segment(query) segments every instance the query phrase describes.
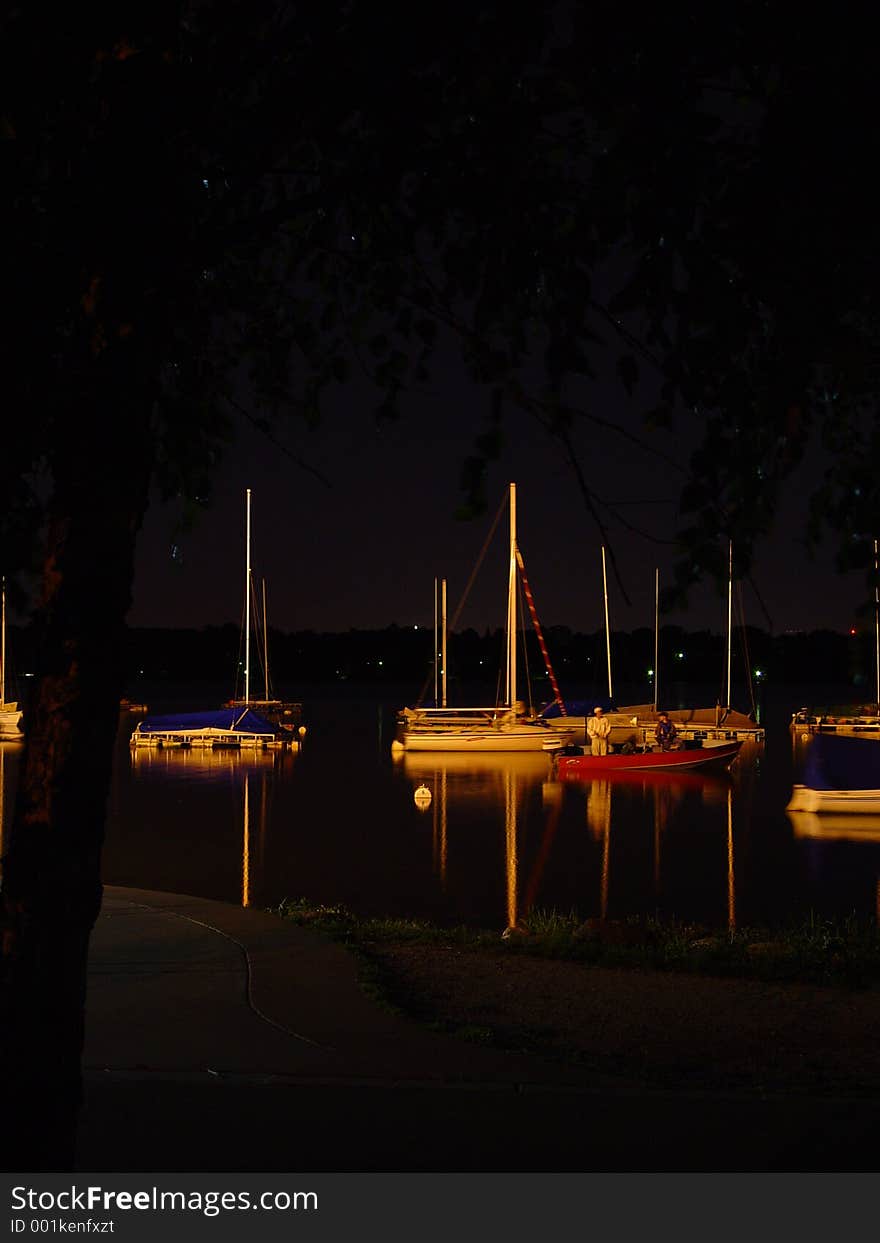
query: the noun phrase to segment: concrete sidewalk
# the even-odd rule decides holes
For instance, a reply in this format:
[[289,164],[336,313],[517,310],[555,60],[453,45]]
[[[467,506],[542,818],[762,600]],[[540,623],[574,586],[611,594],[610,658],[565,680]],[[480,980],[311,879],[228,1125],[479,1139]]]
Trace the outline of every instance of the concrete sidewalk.
[[877,1111],[875,1101],[744,1098],[644,1091],[633,1084],[596,1078],[588,1069],[495,1051],[427,1031],[373,1004],[360,989],[352,956],[314,933],[265,913],[188,896],[109,887],[91,944],[84,1058],[85,1100],[80,1131],[78,1170],[95,1172],[614,1171],[873,1170]]

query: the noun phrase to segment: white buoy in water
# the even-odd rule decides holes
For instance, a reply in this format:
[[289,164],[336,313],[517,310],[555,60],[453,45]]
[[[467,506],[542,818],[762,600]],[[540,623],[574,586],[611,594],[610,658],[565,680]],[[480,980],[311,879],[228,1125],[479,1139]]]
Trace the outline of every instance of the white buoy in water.
[[417,807],[422,810],[426,809],[430,804],[432,800],[432,794],[430,789],[424,782],[415,789],[413,797]]

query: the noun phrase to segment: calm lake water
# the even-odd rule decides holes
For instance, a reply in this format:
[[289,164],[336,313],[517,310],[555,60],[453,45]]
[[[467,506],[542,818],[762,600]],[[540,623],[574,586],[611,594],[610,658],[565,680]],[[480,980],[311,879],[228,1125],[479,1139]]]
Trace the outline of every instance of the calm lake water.
[[[395,712],[407,700],[381,689],[346,698],[333,688],[303,696],[308,735],[300,752],[250,754],[130,750],[128,740],[137,716],[121,719],[104,855],[104,879],[113,884],[188,893],[262,908],[297,897],[328,905],[343,904],[359,914],[425,918],[441,923],[503,928],[536,907],[614,919],[654,914],[713,926],[780,925],[813,913],[821,917],[876,916],[880,889],[880,817],[788,817],[785,807],[804,744],[791,735],[789,715],[804,702],[848,698],[846,691],[819,696],[784,687],[761,707],[766,742],[745,745],[729,776],[645,774],[561,785],[553,781],[546,756],[391,757]],[[213,706],[225,696],[219,692],[148,700],[152,711]],[[5,806],[10,807],[20,748],[2,747]],[[430,806],[421,810],[412,796],[422,782],[432,791]],[[691,702],[710,702],[697,691]]]

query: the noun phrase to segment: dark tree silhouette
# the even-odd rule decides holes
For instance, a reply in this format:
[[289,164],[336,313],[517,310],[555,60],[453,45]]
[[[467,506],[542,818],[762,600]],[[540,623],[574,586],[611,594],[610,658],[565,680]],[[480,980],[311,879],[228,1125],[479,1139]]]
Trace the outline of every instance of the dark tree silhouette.
[[734,538],[743,571],[776,512],[782,488],[814,434],[823,437],[830,470],[813,512],[838,536],[842,563],[869,565],[869,540],[877,529],[877,253],[860,123],[873,118],[876,89],[869,39],[803,11],[794,29],[764,3],[638,13],[613,5],[448,3],[428,31],[420,6],[349,4],[247,6],[235,0],[159,1],[46,13],[41,6],[4,5],[0,21],[0,135],[5,173],[3,283],[8,308],[3,377],[11,417],[4,426],[0,568],[19,585],[40,575],[38,671],[1,891],[0,1060],[7,1170],[74,1167],[87,950],[101,898],[100,859],[135,541],[152,487],[204,504],[214,463],[245,417],[297,453],[297,431],[320,417],[324,398],[356,375],[375,393],[376,418],[392,418],[432,364],[438,342],[459,349],[487,411],[463,471],[464,511],[480,507],[487,464],[503,439],[505,407],[526,408],[564,448],[588,509],[607,534],[589,466],[577,456],[579,426],[613,436],[616,419],[573,394],[604,358],[614,357],[624,395],[652,391],[648,421],[674,429],[695,422],[702,439],[683,492],[679,591],[707,572],[726,577],[718,535]]

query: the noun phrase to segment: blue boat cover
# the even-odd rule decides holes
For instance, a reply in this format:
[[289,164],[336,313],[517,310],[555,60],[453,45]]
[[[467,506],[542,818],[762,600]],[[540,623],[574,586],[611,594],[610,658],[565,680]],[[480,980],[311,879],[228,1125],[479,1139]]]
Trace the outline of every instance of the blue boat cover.
[[147,716],[142,720],[137,728],[142,733],[184,732],[189,730],[218,729],[253,734],[263,734],[274,736],[277,732],[273,726],[251,709],[243,709],[239,707],[194,712]]
[[820,733],[813,736],[808,743],[804,766],[803,784],[812,790],[869,790],[880,789],[880,740],[855,736],[844,736]]
[[[603,711],[613,711],[612,702],[606,697],[599,696],[590,699],[570,700],[565,701],[567,715],[588,717],[592,715],[595,707],[602,707]],[[540,715],[548,719],[557,718],[562,715],[558,702],[554,700],[540,709]]]

